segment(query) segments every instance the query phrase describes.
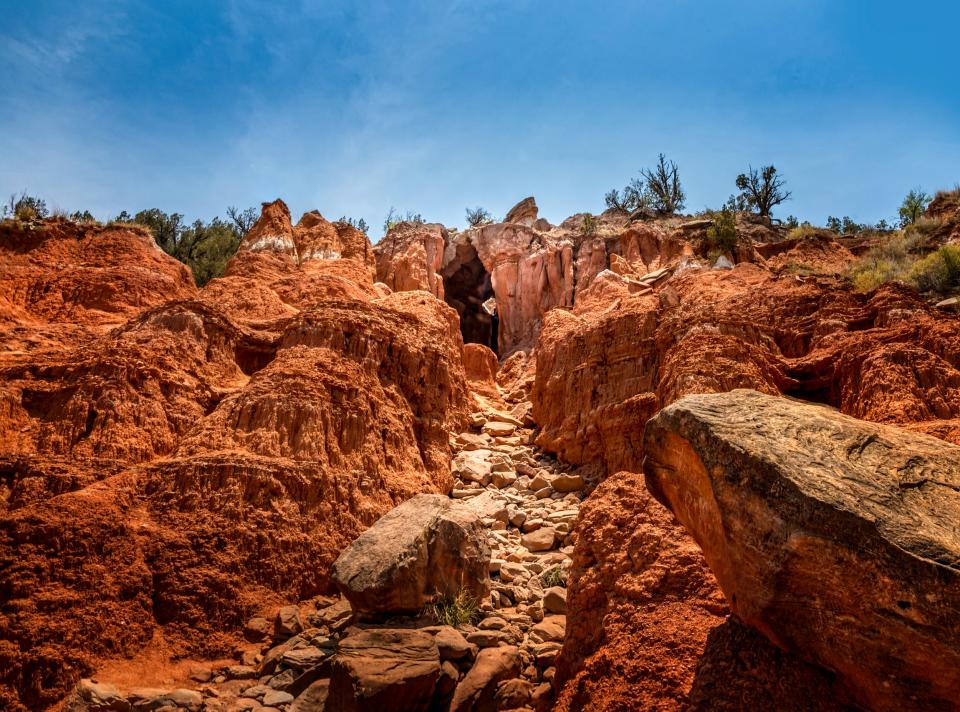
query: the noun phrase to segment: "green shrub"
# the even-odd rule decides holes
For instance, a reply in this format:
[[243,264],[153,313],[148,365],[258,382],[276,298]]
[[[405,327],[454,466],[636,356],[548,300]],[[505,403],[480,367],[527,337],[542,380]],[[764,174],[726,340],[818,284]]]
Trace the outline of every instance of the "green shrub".
[[712,213],[713,223],[706,231],[706,237],[712,251],[722,254],[732,254],[737,244],[737,238],[736,217],[734,211],[727,209],[723,209]]
[[605,196],[605,202],[608,208],[615,209],[622,212],[632,213],[636,211],[651,209],[662,215],[672,215],[683,209],[686,197],[682,188],[677,165],[672,161],[668,161],[662,153],[658,157],[658,162],[653,169],[642,169],[640,178],[632,179],[622,192],[616,189],[609,191]]
[[401,215],[392,205],[384,221],[384,234],[388,232],[394,227],[404,222],[415,224],[422,224],[425,222],[420,213],[415,213],[412,211],[406,211],[405,215]]
[[907,280],[919,290],[945,293],[960,286],[960,245],[947,245],[930,254],[914,263],[910,269]]
[[427,613],[439,624],[456,627],[476,623],[480,617],[480,610],[478,602],[468,593],[462,591],[453,598],[441,598],[428,606]]
[[557,586],[566,587],[566,581],[560,566],[556,565],[540,574],[540,579],[544,587],[553,587]]
[[11,217],[17,220],[25,222],[44,218],[50,215],[46,204],[43,199],[29,195],[23,191],[20,196],[11,195],[9,201],[3,208],[3,217]]
[[596,218],[590,214],[585,214],[581,226],[580,231],[583,236],[594,236],[597,232],[598,226],[598,222]]
[[482,207],[479,206],[473,209],[466,207],[466,218],[469,226],[474,227],[489,224],[493,222],[491,214]]
[[921,217],[931,201],[930,196],[918,188],[910,191],[904,199],[898,212],[903,226],[915,224]]

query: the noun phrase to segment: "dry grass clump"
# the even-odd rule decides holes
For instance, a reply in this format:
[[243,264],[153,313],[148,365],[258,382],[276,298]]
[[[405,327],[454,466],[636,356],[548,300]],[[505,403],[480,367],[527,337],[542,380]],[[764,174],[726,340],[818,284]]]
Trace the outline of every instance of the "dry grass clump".
[[800,239],[820,236],[835,237],[834,233],[827,229],[815,227],[809,224],[804,224],[793,228],[787,233],[787,239]]
[[908,279],[918,290],[945,293],[960,287],[960,245],[946,245],[913,264],[908,275]]
[[906,283],[909,272],[913,265],[920,257],[918,253],[920,238],[915,235],[896,233],[862,255],[851,267],[850,276],[857,291],[870,291],[885,283],[897,281]]
[[540,579],[544,587],[554,587],[558,586],[562,587],[566,587],[566,581],[560,566],[556,565],[546,570],[540,575]]
[[859,258],[849,271],[855,288],[859,291],[870,291],[887,282],[901,282],[912,286],[921,291],[944,293],[960,287],[960,245],[946,245],[924,255],[923,245],[931,225],[938,222],[924,218],[904,232],[892,235]]
[[464,591],[460,591],[454,598],[441,598],[428,606],[427,613],[439,624],[456,627],[476,623],[480,617],[480,610],[478,601],[472,596]]

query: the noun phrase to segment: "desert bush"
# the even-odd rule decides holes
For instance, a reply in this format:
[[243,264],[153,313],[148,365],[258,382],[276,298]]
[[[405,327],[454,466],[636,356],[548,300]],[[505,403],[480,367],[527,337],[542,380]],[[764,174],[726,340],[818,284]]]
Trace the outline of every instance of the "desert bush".
[[423,224],[424,220],[420,213],[415,213],[409,210],[403,215],[393,207],[391,207],[384,221],[384,234],[394,227],[402,223]]
[[706,238],[712,253],[721,254],[732,254],[737,244],[736,214],[731,210],[726,208],[712,213],[713,223],[706,231]]
[[130,219],[125,210],[121,215],[126,217],[122,221],[118,215],[117,222],[140,224],[149,229],[159,247],[168,254],[174,255],[184,227],[182,223],[183,215],[178,213],[168,214],[156,208],[139,211]]
[[69,219],[77,223],[93,223],[97,222],[94,216],[87,210],[81,211],[76,211],[69,215]]
[[224,221],[217,217],[207,224],[200,220],[195,221],[190,228],[183,230],[173,251],[172,256],[188,265],[193,272],[196,284],[201,287],[212,279],[223,275],[227,262],[236,252],[242,239],[235,226]]
[[542,585],[547,588],[557,586],[566,587],[566,580],[561,567],[558,564],[541,573],[540,578]]
[[930,196],[918,188],[910,191],[905,197],[898,212],[901,220],[901,224],[903,227],[914,224],[920,219],[930,202]]
[[645,210],[651,207],[651,197],[644,182],[638,179],[633,179],[624,188],[622,192],[616,189],[612,189],[605,196],[605,203],[607,207],[626,213],[631,213],[641,210]]
[[681,185],[677,165],[672,161],[667,161],[663,153],[658,156],[658,164],[652,169],[645,169],[640,172],[646,182],[646,189],[654,210],[661,214],[668,215],[678,212],[684,207],[686,197]]
[[736,179],[736,185],[739,190],[744,201],[762,217],[770,217],[773,208],[787,200],[791,197],[791,192],[785,190],[785,180],[777,174],[777,169],[772,165],[762,167],[759,171],[749,166],[747,172],[739,174]]
[[30,221],[44,218],[48,216],[49,212],[45,201],[38,197],[28,195],[24,190],[19,196],[11,195],[8,202],[3,209],[3,218],[10,217],[20,221]]
[[583,236],[592,236],[597,233],[598,225],[597,219],[591,214],[584,214],[583,220],[581,224],[580,231]]
[[939,230],[943,224],[942,219],[922,216],[904,228],[905,234],[925,237],[933,234]]
[[909,274],[914,263],[920,259],[920,237],[896,233],[889,236],[878,245],[865,253],[851,266],[849,274],[855,289],[859,291],[870,291],[885,283],[895,281],[909,283]]
[[908,279],[918,290],[945,293],[960,286],[960,245],[946,245],[914,263],[909,270]]
[[668,161],[662,153],[658,156],[658,164],[652,169],[641,169],[641,178],[631,180],[623,190],[612,189],[605,196],[605,204],[610,208],[629,213],[650,209],[662,215],[671,215],[683,209],[685,202],[685,194],[682,188],[677,165],[672,161]]
[[357,219],[351,217],[343,216],[336,222],[343,224],[349,225],[353,227],[366,235],[368,234],[369,226],[363,218]]
[[817,228],[807,223],[791,228],[787,235],[788,239],[800,239],[824,234],[826,231],[821,228]]
[[473,227],[492,223],[492,217],[490,213],[482,207],[479,206],[473,209],[466,207],[466,219],[468,224]]
[[253,206],[243,210],[240,210],[234,206],[229,206],[226,211],[228,218],[239,234],[241,238],[245,237],[256,222],[260,214]]
[[464,625],[476,623],[480,617],[480,609],[477,600],[463,590],[455,596],[441,598],[429,605],[426,612],[439,624],[457,627]]

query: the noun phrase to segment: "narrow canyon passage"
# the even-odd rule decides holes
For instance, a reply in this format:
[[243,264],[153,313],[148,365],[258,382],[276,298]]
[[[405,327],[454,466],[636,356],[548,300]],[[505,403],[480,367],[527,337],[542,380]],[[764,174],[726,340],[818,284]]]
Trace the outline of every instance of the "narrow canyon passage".
[[466,245],[467,259],[451,264],[444,272],[443,277],[445,301],[457,311],[460,317],[460,326],[464,342],[483,344],[499,354],[498,341],[498,319],[492,307],[494,295],[490,276],[473,247]]

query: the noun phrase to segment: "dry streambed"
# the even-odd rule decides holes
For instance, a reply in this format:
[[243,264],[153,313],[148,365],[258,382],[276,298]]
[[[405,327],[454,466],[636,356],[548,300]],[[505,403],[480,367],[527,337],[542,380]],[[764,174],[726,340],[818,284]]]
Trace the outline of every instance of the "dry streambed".
[[[555,662],[566,630],[566,587],[580,502],[593,483],[531,446],[531,430],[511,414],[492,411],[471,416],[471,429],[452,437],[454,486],[450,499],[423,494],[392,511],[345,551],[337,565],[346,597],[319,597],[249,621],[244,634],[250,644],[239,651],[236,664],[194,671],[192,687],[176,689],[119,689],[106,679],[82,680],[68,710],[223,710],[311,712],[323,710],[547,710],[554,699]],[[441,600],[423,605],[424,589],[443,592]]]

